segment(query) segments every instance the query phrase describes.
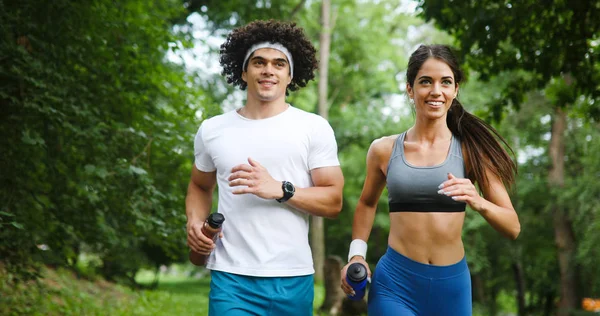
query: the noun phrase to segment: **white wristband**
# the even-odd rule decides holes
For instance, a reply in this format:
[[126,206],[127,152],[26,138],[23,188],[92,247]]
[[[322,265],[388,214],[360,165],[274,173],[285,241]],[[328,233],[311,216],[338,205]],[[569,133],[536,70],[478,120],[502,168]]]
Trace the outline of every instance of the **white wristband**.
[[351,259],[351,258],[357,255],[361,256],[365,259],[366,259],[367,247],[368,247],[366,242],[360,239],[353,239],[350,245],[348,257],[348,263]]

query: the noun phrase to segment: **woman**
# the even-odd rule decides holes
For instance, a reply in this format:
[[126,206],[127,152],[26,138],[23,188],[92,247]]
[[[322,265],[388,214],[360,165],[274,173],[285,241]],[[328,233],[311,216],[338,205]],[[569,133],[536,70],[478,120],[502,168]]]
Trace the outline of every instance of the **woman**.
[[[481,215],[496,230],[510,239],[516,239],[520,231],[520,224],[505,186],[513,183],[517,167],[497,140],[507,143],[491,126],[473,115],[466,112],[456,98],[463,75],[449,47],[440,45],[421,45],[410,57],[407,73],[407,90],[416,112],[416,123],[402,134],[379,138],[372,143],[367,154],[367,172],[362,193],[355,212],[353,226],[353,238],[349,253],[349,262],[342,271],[342,289],[351,296],[354,292],[345,280],[346,270],[351,263],[359,262],[368,267],[365,261],[368,239],[374,219],[377,203],[386,184],[389,196],[390,228],[387,250],[376,266],[368,298],[368,315],[472,315],[470,275],[461,238],[466,205]],[[479,194],[474,184],[477,184],[483,196]]]

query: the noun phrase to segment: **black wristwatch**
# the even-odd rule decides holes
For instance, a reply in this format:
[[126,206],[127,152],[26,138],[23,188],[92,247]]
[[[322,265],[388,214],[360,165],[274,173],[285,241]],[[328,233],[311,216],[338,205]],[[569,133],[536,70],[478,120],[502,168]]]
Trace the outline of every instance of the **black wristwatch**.
[[276,199],[279,203],[281,203],[285,202],[291,198],[292,198],[295,192],[295,188],[293,184],[290,182],[286,181],[282,181],[282,186],[283,194],[284,194],[282,198]]

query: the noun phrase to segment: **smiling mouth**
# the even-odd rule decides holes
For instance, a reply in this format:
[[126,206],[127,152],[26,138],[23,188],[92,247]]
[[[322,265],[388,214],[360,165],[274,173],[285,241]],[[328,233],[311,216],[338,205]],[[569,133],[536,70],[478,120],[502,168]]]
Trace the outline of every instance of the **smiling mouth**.
[[262,86],[267,87],[271,87],[275,85],[277,83],[270,81],[259,81],[259,84]]
[[426,104],[433,106],[439,107],[437,106],[443,106],[444,104],[444,102],[442,101],[427,101]]

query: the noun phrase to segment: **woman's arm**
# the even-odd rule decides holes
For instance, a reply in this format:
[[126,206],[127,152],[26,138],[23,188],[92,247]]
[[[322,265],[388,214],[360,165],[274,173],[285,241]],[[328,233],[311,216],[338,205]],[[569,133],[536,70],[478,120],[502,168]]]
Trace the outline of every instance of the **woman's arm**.
[[[366,244],[370,234],[374,220],[378,202],[386,182],[386,177],[382,170],[387,166],[391,150],[391,146],[385,137],[374,141],[371,145],[367,154],[366,178],[363,185],[363,189],[355,210],[352,231],[352,240],[362,240]],[[352,248],[349,257],[349,263],[342,269],[341,278],[341,287],[346,294],[353,294],[353,289],[346,281],[345,277],[349,265],[354,262],[361,262],[367,269],[368,276],[372,275],[369,266],[366,262],[365,254],[354,254]]]
[[513,240],[517,238],[520,232],[520,223],[507,191],[501,180],[494,174],[488,170],[486,174],[488,178],[489,182],[487,186],[482,188],[483,198],[469,179],[456,178],[451,174],[448,175],[448,180],[441,184],[439,193],[448,195],[457,201],[464,201],[474,210],[481,214],[484,218],[496,231]]
[[356,207],[354,217],[352,231],[352,238],[367,241],[371,231],[375,215],[378,202],[386,183],[386,178],[383,170],[387,165],[391,150],[389,142],[384,138],[373,141],[367,153],[366,170],[366,177],[363,186],[362,192]]

